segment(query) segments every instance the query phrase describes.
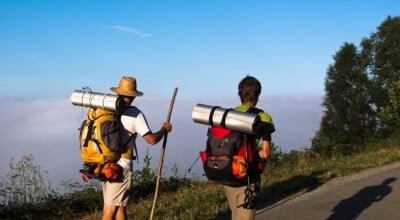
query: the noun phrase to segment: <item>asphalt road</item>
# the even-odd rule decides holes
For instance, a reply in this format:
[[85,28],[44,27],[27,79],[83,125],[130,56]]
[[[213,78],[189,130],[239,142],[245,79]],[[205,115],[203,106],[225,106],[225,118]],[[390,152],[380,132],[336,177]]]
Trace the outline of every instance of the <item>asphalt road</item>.
[[354,175],[338,178],[331,181],[319,187],[312,191],[287,198],[261,210],[257,211],[256,220],[264,219],[269,220],[318,220],[322,219],[337,220],[359,219],[360,220],[374,220],[378,219],[385,220],[400,219],[400,163],[393,164],[378,168],[370,169]]

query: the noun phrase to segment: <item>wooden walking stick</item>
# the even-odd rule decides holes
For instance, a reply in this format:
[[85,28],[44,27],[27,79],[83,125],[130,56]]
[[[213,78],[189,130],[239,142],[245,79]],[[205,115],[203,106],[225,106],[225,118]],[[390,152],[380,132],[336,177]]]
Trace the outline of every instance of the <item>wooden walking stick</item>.
[[[151,212],[150,219],[151,220],[153,220],[153,218],[155,210],[158,194],[159,188],[160,178],[161,176],[163,163],[166,145],[167,141],[168,134],[167,132],[164,136],[163,143],[160,155],[160,159],[159,163],[158,170],[156,185],[154,198]],[[167,122],[170,122],[170,120],[175,99],[178,89],[178,87],[177,86],[174,90],[174,92],[170,103],[169,110],[167,118]]]

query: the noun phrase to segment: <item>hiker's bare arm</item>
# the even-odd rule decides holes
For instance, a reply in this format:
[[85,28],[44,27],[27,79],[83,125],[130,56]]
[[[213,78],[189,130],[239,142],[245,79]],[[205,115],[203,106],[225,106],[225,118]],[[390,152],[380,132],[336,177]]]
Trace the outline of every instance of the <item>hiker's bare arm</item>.
[[267,159],[270,154],[271,149],[270,151],[271,144],[270,144],[271,142],[267,140],[263,140],[262,143],[262,148],[258,151],[260,152],[258,152],[261,159]]
[[148,143],[152,145],[154,145],[158,143],[163,137],[164,135],[172,130],[172,126],[171,123],[167,122],[164,122],[160,130],[154,133],[150,132],[148,133],[144,136],[143,137],[146,141]]
[[83,175],[82,173],[81,178],[84,182],[88,182],[90,179],[90,177],[84,174]]

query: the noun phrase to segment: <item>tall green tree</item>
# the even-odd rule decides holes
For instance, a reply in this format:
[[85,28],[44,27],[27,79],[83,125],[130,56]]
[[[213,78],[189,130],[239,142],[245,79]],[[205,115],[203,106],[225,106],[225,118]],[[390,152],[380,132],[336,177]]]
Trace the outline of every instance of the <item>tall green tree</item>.
[[345,43],[338,52],[334,55],[334,64],[329,66],[325,82],[325,95],[323,103],[324,110],[324,114],[321,120],[320,128],[316,136],[313,140],[313,144],[312,148],[318,152],[325,152],[329,153],[333,148],[342,146],[348,148],[363,141],[367,137],[374,132],[375,126],[375,114],[371,106],[371,97],[368,89],[369,85],[368,77],[361,64],[360,56],[355,45],[350,43]]
[[386,119],[388,119],[382,111],[392,104],[389,95],[390,86],[394,86],[391,82],[397,82],[400,78],[400,17],[389,17],[378,27],[376,32],[371,34],[369,38],[363,39],[361,43],[362,49],[361,55],[362,60],[362,64],[366,69],[373,83],[370,90],[373,96],[374,101],[374,105],[379,116],[383,116],[384,117],[379,117],[380,126],[381,130],[386,130],[386,132],[394,130],[396,125]]
[[388,94],[389,100],[389,104],[384,107],[380,112],[379,116],[381,117],[383,121],[385,121],[388,126],[397,131],[399,131],[400,129],[400,80],[399,80],[391,82],[389,88]]

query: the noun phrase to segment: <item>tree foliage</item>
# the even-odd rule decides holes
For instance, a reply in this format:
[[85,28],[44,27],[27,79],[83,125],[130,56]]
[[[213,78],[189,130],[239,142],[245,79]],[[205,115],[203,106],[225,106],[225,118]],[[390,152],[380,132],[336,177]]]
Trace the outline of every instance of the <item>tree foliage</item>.
[[323,105],[324,111],[319,130],[313,139],[312,149],[317,152],[331,153],[335,151],[343,152],[363,145],[370,137],[380,135],[389,136],[400,127],[399,117],[400,83],[400,17],[388,17],[369,37],[362,40],[360,52],[355,45],[346,42],[334,56],[334,63],[328,67],[325,83],[325,95]]
[[398,80],[390,83],[388,94],[389,103],[381,110],[379,115],[382,120],[388,125],[388,127],[395,129],[398,131],[400,127],[400,80]]
[[400,79],[400,17],[389,17],[377,28],[377,32],[371,34],[369,38],[363,39],[361,44],[362,48],[362,57],[366,68],[371,78],[372,85],[371,90],[374,100],[374,104],[378,113],[378,117],[380,124],[380,128],[389,131],[393,130],[395,125],[389,121],[385,120],[385,113],[382,114],[383,109],[387,109],[387,106],[391,106],[391,98],[389,96],[389,91],[392,84]]
[[331,143],[330,149],[334,146],[341,145],[349,146],[358,143],[373,132],[375,127],[374,112],[371,107],[371,97],[369,93],[369,82],[368,78],[360,64],[360,56],[355,45],[346,42],[334,57],[335,64],[329,66],[325,83],[325,90],[326,94],[323,103],[325,111],[320,124],[320,129],[313,141],[314,143],[314,148],[324,147],[327,143]]

